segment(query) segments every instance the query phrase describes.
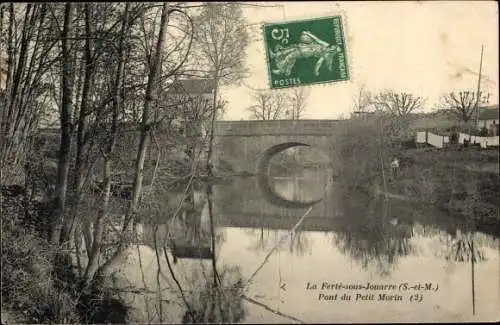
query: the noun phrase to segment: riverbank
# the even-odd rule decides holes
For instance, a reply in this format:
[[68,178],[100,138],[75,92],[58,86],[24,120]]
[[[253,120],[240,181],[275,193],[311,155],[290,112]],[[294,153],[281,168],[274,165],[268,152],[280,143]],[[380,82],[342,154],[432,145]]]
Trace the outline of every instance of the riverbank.
[[387,174],[387,189],[384,190],[383,182],[379,185],[374,186],[374,195],[386,195],[390,198],[411,201],[415,201],[432,205],[453,215],[483,226],[498,227],[500,223],[499,211],[500,201],[497,194],[500,189],[499,183],[498,162],[499,155],[497,150],[480,150],[473,148],[450,148],[445,150],[425,149],[411,149],[403,151],[401,157],[402,164],[396,177]]
[[125,323],[130,310],[108,279],[97,280],[93,286],[85,288],[83,274],[70,262],[71,258],[69,253],[50,243],[47,237],[49,217],[52,212],[43,202],[26,200],[24,188],[18,185],[2,186],[0,199],[2,222],[1,226],[2,236],[1,258],[2,270],[1,278],[2,288],[2,324],[25,323]]

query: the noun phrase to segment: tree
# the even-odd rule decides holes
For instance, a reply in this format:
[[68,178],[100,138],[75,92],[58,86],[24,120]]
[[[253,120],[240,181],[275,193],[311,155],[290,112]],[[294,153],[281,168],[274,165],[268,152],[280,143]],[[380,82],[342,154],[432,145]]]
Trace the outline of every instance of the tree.
[[58,175],[56,205],[55,218],[52,230],[51,240],[53,244],[59,244],[61,237],[61,233],[64,222],[67,189],[70,164],[71,135],[72,121],[73,99],[74,82],[73,65],[70,49],[72,44],[70,40],[73,30],[73,18],[74,4],[68,2],[65,6],[64,24],[63,31],[61,35],[62,49],[62,100],[60,116],[61,135],[58,166]]
[[439,106],[443,109],[448,109],[452,111],[457,117],[461,121],[467,123],[472,119],[476,109],[479,105],[488,103],[489,94],[484,94],[480,92],[478,97],[477,92],[470,90],[471,91],[450,92],[446,94],[441,98],[441,102]]
[[309,90],[303,87],[293,87],[290,94],[288,97],[289,107],[285,113],[285,117],[293,120],[297,120],[303,117],[306,110],[308,95],[309,97]]
[[402,117],[406,117],[411,113],[421,108],[425,101],[423,97],[414,95],[406,92],[397,93],[391,90],[386,90],[376,95],[373,99],[373,103],[376,109],[397,116]]
[[151,119],[153,106],[152,105],[156,100],[159,87],[159,80],[164,52],[165,42],[167,31],[166,31],[169,19],[169,6],[165,1],[162,6],[160,28],[154,53],[151,58],[150,68],[148,75],[141,121],[140,126],[139,145],[135,162],[134,183],[133,181],[132,195],[124,221],[123,226],[123,232],[118,245],[112,257],[103,264],[100,268],[96,270],[96,274],[100,275],[104,274],[107,269],[111,267],[128,245],[126,241],[133,227],[139,204],[139,200],[142,192],[144,173],[144,165],[151,134],[152,123]]
[[[0,138],[1,142],[0,155],[2,162],[15,165],[23,163],[23,159],[28,145],[28,140],[33,134],[39,120],[48,88],[44,77],[46,73],[59,59],[53,56],[55,46],[60,39],[53,37],[52,23],[48,18],[47,10],[48,4],[27,4],[15,5],[12,3],[1,6],[2,15],[1,16],[0,39],[2,39],[0,50],[2,80],[0,84],[6,86],[0,99],[0,104],[3,108],[0,114]],[[6,16],[8,16],[7,29],[3,27]]]
[[215,80],[215,88],[213,93],[211,121],[211,126],[208,147],[206,165],[208,176],[213,173],[211,160],[213,148],[214,132],[215,122],[217,115],[217,111],[221,106],[219,103],[219,86],[238,83],[244,76],[246,72],[244,61],[248,44],[248,33],[241,6],[236,3],[229,3],[222,5],[219,3],[205,3],[202,7],[199,15],[193,19],[194,23],[196,27],[194,35],[195,40],[193,57],[191,58],[198,64],[195,64],[207,77]]
[[241,6],[237,3],[229,3],[225,4],[217,3],[204,3],[202,7],[199,15],[193,18],[196,27],[194,36],[195,38],[194,50],[192,58],[196,62],[195,66],[207,76],[214,78],[222,85],[238,83],[245,75],[247,71],[245,64],[246,51],[248,44],[248,33]]
[[[102,240],[104,229],[104,220],[108,212],[111,194],[112,176],[112,157],[114,153],[117,138],[118,126],[118,118],[122,103],[121,92],[125,63],[125,54],[124,52],[125,40],[128,35],[128,31],[129,3],[125,3],[124,14],[118,48],[118,66],[116,70],[116,74],[113,87],[113,100],[111,117],[110,136],[107,142],[104,155],[103,178],[104,186],[103,203],[99,211],[93,233],[91,249],[88,253],[89,259],[85,272],[85,278],[87,286],[91,283],[92,277],[97,269],[99,264],[99,260],[101,256]],[[86,3],[86,22],[89,23],[88,14],[89,7]],[[87,55],[89,55],[89,51],[87,47]],[[87,24],[87,30],[90,28]]]
[[254,104],[246,109],[251,113],[250,118],[258,120],[277,120],[283,118],[286,112],[286,108],[288,105],[288,97],[283,91],[258,90],[252,93],[252,97],[255,104]]
[[367,90],[365,85],[361,84],[357,91],[356,95],[354,98],[353,105],[352,109],[354,114],[362,114],[366,112],[370,111],[371,107],[373,103],[373,97],[372,93],[368,90]]
[[[177,21],[174,12],[182,12],[177,7],[164,4],[78,4],[72,3],[14,4],[0,4],[0,59],[7,58],[6,65],[1,64],[2,72],[0,83],[2,87],[0,121],[2,173],[5,161],[10,162],[7,169],[17,171],[15,164],[21,166],[24,161],[41,170],[35,162],[41,161],[54,167],[54,175],[47,176],[51,182],[36,183],[26,167],[26,188],[55,186],[56,193],[43,198],[44,219],[51,220],[52,231],[40,231],[45,246],[40,248],[44,260],[51,262],[54,269],[75,269],[69,255],[76,251],[76,281],[67,281],[58,275],[57,281],[44,281],[57,284],[56,293],[53,299],[66,299],[66,290],[74,285],[79,294],[69,303],[73,306],[86,304],[80,294],[87,295],[105,272],[120,253],[132,243],[127,233],[138,216],[144,175],[148,170],[147,152],[156,127],[162,119],[184,117],[190,130],[199,128],[198,121],[206,119],[208,108],[196,103],[184,115],[159,104],[158,94],[160,89],[167,88],[167,82],[175,78],[190,49],[193,30],[190,17],[184,13],[182,22]],[[135,158],[136,163],[129,175],[135,179],[129,198],[118,198],[114,190],[117,172]],[[42,116],[50,117],[60,129],[48,136],[39,134],[42,127],[40,120]],[[112,216],[126,213],[124,226],[112,236],[105,230],[113,223]],[[186,135],[192,143],[186,151],[193,152],[198,133]],[[51,154],[38,152],[39,142],[45,142]],[[120,151],[120,146],[134,146],[139,142],[137,150]],[[88,260],[86,265],[80,250],[84,241]],[[53,322],[69,321],[58,314]],[[60,301],[47,301],[46,305],[57,306]],[[129,116],[131,110],[137,113],[133,120]],[[124,153],[130,153],[135,157],[124,157]],[[183,25],[189,19],[190,27]],[[40,307],[36,301],[33,309]],[[60,311],[48,310],[46,314]],[[115,254],[109,258],[108,251]],[[82,282],[87,288],[79,287]],[[93,180],[96,175],[102,178]]]

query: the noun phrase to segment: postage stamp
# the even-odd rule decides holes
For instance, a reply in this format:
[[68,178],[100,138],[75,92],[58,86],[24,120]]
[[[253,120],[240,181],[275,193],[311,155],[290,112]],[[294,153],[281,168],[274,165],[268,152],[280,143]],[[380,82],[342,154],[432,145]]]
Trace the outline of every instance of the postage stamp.
[[350,76],[342,16],[334,16],[276,23],[264,23],[264,37],[268,71],[271,90],[301,85],[308,85],[349,80]]

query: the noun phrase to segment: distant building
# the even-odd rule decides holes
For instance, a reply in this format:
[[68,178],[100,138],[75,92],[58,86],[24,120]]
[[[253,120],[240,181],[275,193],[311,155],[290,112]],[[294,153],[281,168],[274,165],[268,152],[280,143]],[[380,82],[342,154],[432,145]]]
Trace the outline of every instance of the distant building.
[[376,112],[374,111],[352,111],[351,114],[350,118],[353,119],[366,119],[375,116]]
[[[173,82],[167,90],[161,93],[160,97],[161,105],[169,106],[168,111],[173,113],[172,120],[173,124],[178,126],[186,132],[184,125],[191,125],[191,129],[197,129],[193,123],[198,122],[203,122],[212,111],[213,95],[216,85],[214,79],[181,79]],[[195,131],[205,132],[198,124],[198,130],[190,130]]]
[[497,104],[495,105],[488,106],[480,109],[478,119],[478,123],[477,127],[480,129],[485,128],[489,130],[499,124],[499,105]]
[[[419,130],[428,129],[433,129],[436,131],[448,131],[454,128],[459,128],[465,133],[467,129],[475,127],[475,114],[474,112],[468,122],[460,121],[455,110],[449,109],[441,109],[434,112],[416,114],[414,119],[411,124],[410,128]],[[499,123],[499,104],[489,106],[480,108],[478,118],[477,128],[479,129],[486,128],[492,134],[491,130],[496,128]]]
[[214,79],[181,79],[174,81],[167,91],[166,93],[172,95],[184,95],[188,94],[192,96],[200,96],[207,97],[213,93],[215,89],[216,84]]

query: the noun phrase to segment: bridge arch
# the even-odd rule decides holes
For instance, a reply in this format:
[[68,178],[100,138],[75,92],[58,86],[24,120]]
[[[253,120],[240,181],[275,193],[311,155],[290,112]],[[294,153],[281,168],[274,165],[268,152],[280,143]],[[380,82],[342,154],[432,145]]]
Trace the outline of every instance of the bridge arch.
[[314,200],[304,201],[295,201],[284,198],[276,192],[271,184],[271,181],[269,175],[269,170],[271,161],[274,156],[290,148],[297,147],[311,147],[311,145],[300,142],[285,142],[273,146],[264,151],[258,160],[256,169],[257,175],[257,185],[263,194],[265,199],[275,205],[290,208],[305,208],[316,204],[322,201],[322,198]]
[[263,173],[268,174],[271,160],[276,155],[290,148],[303,146],[307,147],[311,147],[311,145],[301,142],[287,142],[274,145],[264,151],[259,158],[257,162],[257,166],[256,170],[257,174]]
[[[318,153],[330,161],[329,153],[335,129],[339,127],[341,121],[329,120],[278,120],[274,121],[216,121],[214,136],[214,162],[216,169],[220,166],[222,170],[230,170],[235,173],[256,174],[258,164],[266,161],[259,161],[264,156],[269,157],[276,153],[294,146],[309,146],[314,149],[318,149]],[[232,168],[222,168],[224,165]]]

